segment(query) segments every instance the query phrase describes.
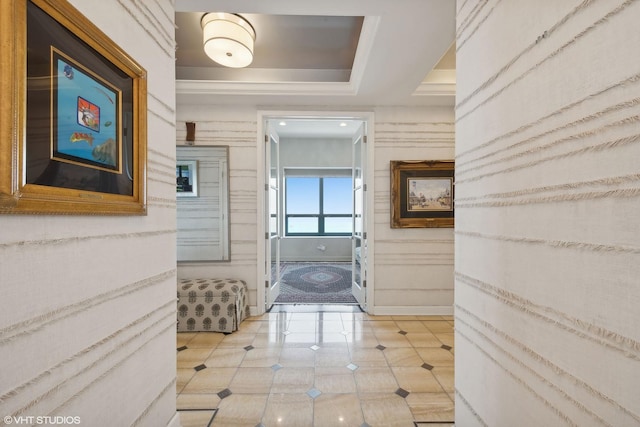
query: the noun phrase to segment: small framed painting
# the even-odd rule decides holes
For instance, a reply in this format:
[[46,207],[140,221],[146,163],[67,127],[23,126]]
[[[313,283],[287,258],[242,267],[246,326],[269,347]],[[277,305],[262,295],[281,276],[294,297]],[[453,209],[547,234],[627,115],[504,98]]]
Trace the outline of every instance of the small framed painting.
[[440,161],[391,161],[391,228],[454,228],[454,162],[449,160]]
[[198,197],[198,164],[197,160],[178,160],[176,163],[176,197]]

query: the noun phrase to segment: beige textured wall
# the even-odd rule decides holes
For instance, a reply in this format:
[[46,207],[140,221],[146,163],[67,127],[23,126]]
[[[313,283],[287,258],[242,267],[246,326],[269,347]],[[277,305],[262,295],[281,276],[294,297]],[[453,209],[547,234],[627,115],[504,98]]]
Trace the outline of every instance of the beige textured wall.
[[194,145],[225,145],[229,147],[229,182],[230,262],[187,264],[181,263],[178,267],[178,277],[183,278],[212,277],[231,277],[245,280],[249,290],[250,306],[256,306],[257,246],[257,172],[256,168],[257,162],[256,142],[257,132],[257,110],[253,107],[238,107],[207,105],[179,105],[177,111],[176,140],[175,144],[184,146],[186,137],[186,121],[196,122],[195,140]]
[[376,314],[451,314],[453,302],[453,268],[454,238],[453,229],[394,229],[390,228],[391,197],[390,184],[390,160],[451,160],[454,156],[454,128],[453,109],[444,107],[430,108],[398,108],[380,108],[376,110],[375,139],[375,210],[373,217],[375,224],[375,296]]
[[[452,159],[454,154],[453,108],[426,108],[408,107],[403,108],[375,108],[375,162],[373,166],[375,170],[375,210],[370,217],[375,223],[375,248],[376,252],[374,305],[377,313],[411,314],[428,313],[452,313],[453,295],[453,229],[390,229],[390,183],[389,160]],[[177,112],[177,145],[184,144],[186,133],[186,121],[196,121],[196,145],[230,145],[230,209],[231,263],[204,263],[200,265],[178,265],[178,276],[187,278],[215,275],[233,276],[246,280],[250,291],[250,304],[256,307],[257,241],[257,154],[256,150],[257,108],[251,106],[179,105]]]
[[456,331],[456,424],[464,426],[640,426],[640,336],[638,306],[640,299],[640,230],[637,211],[640,206],[640,134],[640,63],[638,58],[640,2],[624,0],[540,2],[522,0],[478,2],[459,0],[457,8],[456,202],[455,299]]
[[0,276],[2,309],[0,313],[0,414],[20,416],[78,416],[82,426],[114,425],[162,426],[171,423],[175,415],[175,191],[173,183],[175,156],[175,107],[173,6],[170,0],[160,0],[143,5],[131,0],[108,2],[73,0],[73,4],[148,71],[148,216],[118,217],[4,215],[0,217]]

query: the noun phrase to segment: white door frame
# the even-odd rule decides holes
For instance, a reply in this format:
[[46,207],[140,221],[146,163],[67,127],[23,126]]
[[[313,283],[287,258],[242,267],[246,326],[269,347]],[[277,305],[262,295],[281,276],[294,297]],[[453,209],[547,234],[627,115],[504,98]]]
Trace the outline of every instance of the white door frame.
[[265,192],[265,178],[264,137],[266,129],[265,122],[272,119],[300,118],[309,119],[363,120],[366,124],[367,142],[364,146],[367,158],[366,179],[367,184],[366,199],[366,211],[369,216],[366,221],[367,245],[368,263],[366,297],[366,311],[372,314],[374,310],[374,268],[375,264],[374,251],[374,164],[374,112],[346,111],[302,111],[280,110],[257,110],[257,134],[256,141],[257,163],[257,216],[256,220],[257,226],[256,246],[257,250],[257,273],[256,277],[257,291],[256,297],[257,315],[263,314],[265,310],[266,293],[265,286],[265,269],[266,263],[264,246],[265,234],[265,211],[266,207]]

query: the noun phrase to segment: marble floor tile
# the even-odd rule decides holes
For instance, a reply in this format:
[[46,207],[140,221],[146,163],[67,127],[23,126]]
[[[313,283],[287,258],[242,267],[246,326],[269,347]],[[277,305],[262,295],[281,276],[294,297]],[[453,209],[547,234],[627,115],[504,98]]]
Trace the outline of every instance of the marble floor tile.
[[188,348],[178,352],[176,358],[178,368],[193,368],[204,363],[209,357],[212,352],[211,348]]
[[424,362],[417,351],[413,348],[392,348],[386,348],[383,352],[387,360],[388,365],[394,367],[404,366],[415,367],[421,366]]
[[408,339],[409,333],[406,336],[396,332],[397,333],[388,333],[376,334],[379,344],[383,345],[386,347],[396,347],[407,348],[412,347],[412,343]]
[[347,341],[350,348],[373,348],[379,344],[377,337],[372,333],[365,333],[359,334],[350,334],[345,336]]
[[360,402],[364,417],[365,422],[371,426],[398,427],[403,427],[412,426],[414,420],[413,415],[405,399],[395,394],[390,395],[387,393],[368,393],[360,395]]
[[280,358],[281,348],[277,346],[276,347],[254,348],[249,351],[243,350],[246,354],[239,365],[241,367],[270,367],[277,363]]
[[276,426],[313,427],[313,399],[305,394],[292,394],[274,393],[269,395],[262,423],[265,427]]
[[257,348],[272,347],[282,347],[285,341],[285,336],[282,332],[276,333],[268,332],[270,333],[258,333],[255,338],[251,344],[252,345]]
[[181,393],[185,386],[192,378],[196,372],[193,368],[178,368],[176,372],[176,392]]
[[295,320],[291,320],[287,328],[288,332],[307,333],[315,333],[318,327],[317,323],[313,321]]
[[424,362],[436,367],[444,366],[445,367],[454,367],[454,356],[450,351],[440,348],[431,348],[417,348],[415,349]]
[[197,372],[185,386],[181,392],[189,394],[196,393],[216,393],[228,387],[236,372],[237,368],[208,368]]
[[179,411],[180,421],[182,427],[205,427],[209,426],[211,421],[213,417],[216,412],[215,410],[187,410],[183,411]]
[[275,372],[271,367],[239,367],[236,372],[228,387],[234,394],[267,394],[270,392]]
[[381,320],[377,321],[369,322],[374,333],[383,332],[397,332],[401,330],[398,326],[395,321],[391,320]]
[[396,320],[396,323],[401,330],[408,332],[423,333],[430,332],[423,322],[418,320]]
[[354,394],[322,394],[314,400],[314,427],[323,427],[360,426],[364,421],[363,415],[358,397]]
[[345,366],[341,367],[315,367],[315,380],[314,387],[324,393],[336,394],[337,393],[356,393],[356,387],[355,378],[353,372]]
[[410,342],[413,347],[441,347],[443,343],[432,333],[410,333],[406,335],[406,339]]
[[374,348],[357,348],[352,350],[351,351],[351,358],[352,362],[362,367],[368,366],[366,367],[376,366],[387,367],[387,362],[384,355],[381,350]]
[[391,369],[400,387],[411,393],[416,392],[443,392],[443,388],[430,371],[421,367],[392,367]]
[[310,348],[311,346],[303,348],[283,348],[280,353],[279,363],[285,367],[311,367],[315,366],[315,351]]
[[345,334],[341,332],[331,332],[329,333],[318,333],[316,336],[316,342],[319,346],[328,347],[346,347],[347,343],[347,338]]
[[334,321],[330,321],[324,320],[326,321],[318,322],[317,327],[317,332],[328,333],[340,333],[345,330],[343,322],[340,320]]
[[222,342],[225,337],[225,334],[217,332],[198,332],[188,343],[188,348],[205,348],[212,349],[220,343]]
[[446,393],[455,393],[454,380],[454,369],[451,365],[451,367],[436,367],[431,371]]
[[393,393],[398,389],[399,385],[391,369],[385,366],[386,367],[360,367],[355,370],[354,374],[358,392],[361,393]]
[[435,334],[442,333],[452,333],[452,325],[447,321],[441,320],[443,321],[423,321],[424,326],[431,332]]
[[187,345],[189,341],[197,335],[197,332],[178,332],[176,335],[177,348],[179,348]]
[[311,333],[298,332],[286,333],[284,340],[283,347],[308,347],[317,343],[317,336],[315,332]]
[[260,423],[265,410],[268,394],[233,394],[221,400],[217,413],[211,426],[228,427],[254,427]]
[[247,354],[247,351],[242,348],[216,348],[203,363],[208,367],[236,367],[240,365]]
[[241,348],[250,345],[256,339],[257,333],[242,334],[232,333],[234,334],[227,335],[225,339],[218,344],[218,348],[230,348],[228,347],[237,348]]
[[454,347],[454,334],[452,333],[437,333],[436,336],[442,343],[451,347]]
[[315,367],[343,367],[351,363],[351,359],[348,347],[339,347],[341,348],[331,347],[322,347],[316,351],[315,362]]
[[276,370],[273,380],[271,393],[305,393],[314,386],[314,376],[315,372],[314,368],[309,367],[293,368],[288,367]]
[[405,399],[413,415],[415,420],[422,421],[454,421],[454,403],[447,393],[412,393]]
[[177,402],[176,406],[178,410],[183,409],[206,409],[217,408],[221,399],[218,395],[213,393],[209,394],[205,393],[199,394],[201,393],[194,394],[180,393],[177,398]]

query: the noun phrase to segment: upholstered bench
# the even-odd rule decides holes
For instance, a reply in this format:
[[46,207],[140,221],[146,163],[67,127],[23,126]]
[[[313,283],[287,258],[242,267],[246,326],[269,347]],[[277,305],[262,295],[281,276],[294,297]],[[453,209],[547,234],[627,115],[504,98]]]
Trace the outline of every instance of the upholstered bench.
[[237,330],[241,322],[249,315],[248,293],[245,281],[234,279],[182,279],[178,281],[177,294],[178,298],[177,309],[177,332],[212,331],[229,333]]

